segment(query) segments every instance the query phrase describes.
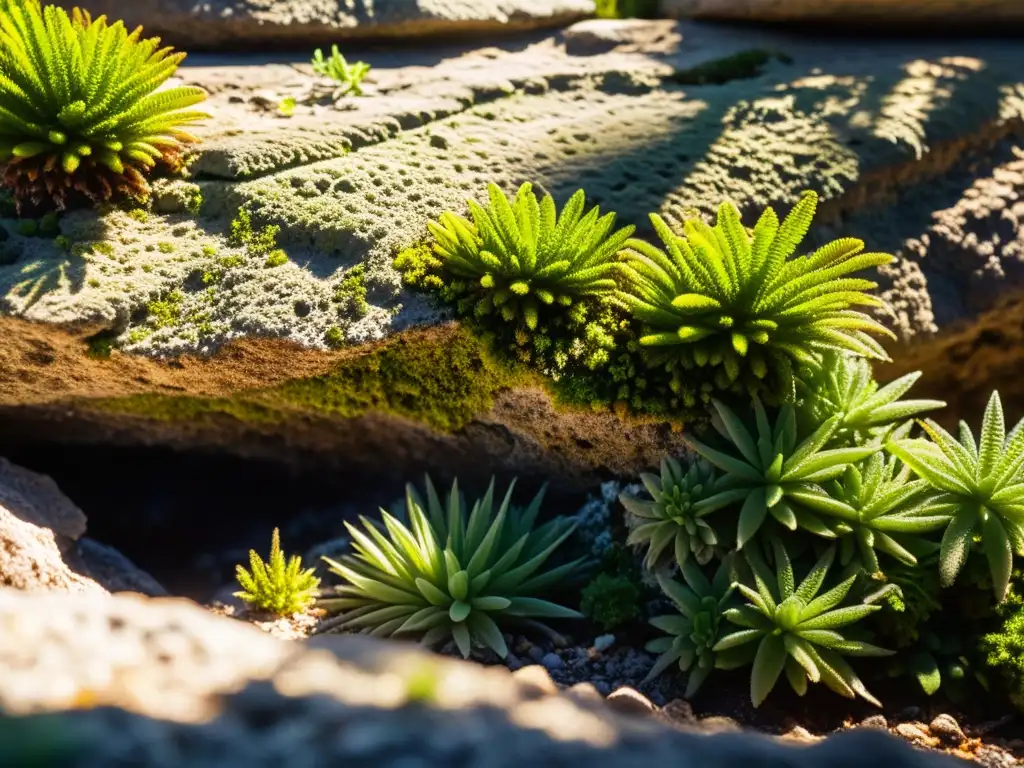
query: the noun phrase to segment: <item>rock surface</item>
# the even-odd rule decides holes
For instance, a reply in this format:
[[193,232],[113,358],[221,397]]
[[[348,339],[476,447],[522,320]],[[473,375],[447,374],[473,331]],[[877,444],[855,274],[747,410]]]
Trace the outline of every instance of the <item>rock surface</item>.
[[0,458],[0,586],[33,593],[49,591],[96,593],[131,591],[157,596],[166,594],[162,586],[117,551],[84,537],[86,518],[83,512],[66,497],[52,480]]
[[75,766],[253,766],[342,764],[349,765],[498,768],[526,764],[544,766],[597,764],[614,768],[646,764],[724,768],[753,764],[769,768],[852,768],[869,761],[892,768],[937,768],[958,764],[943,756],[916,751],[884,733],[854,730],[809,747],[793,747],[753,734],[702,735],[674,730],[656,719],[617,714],[601,697],[562,694],[502,669],[443,659],[408,646],[356,636],[334,636],[300,644],[279,640],[243,623],[212,615],[188,601],[100,595],[89,598],[54,595],[30,596],[0,588],[0,711],[0,764],[18,764],[29,753],[61,763],[73,757]]
[[[532,179],[563,200],[578,187],[648,235],[646,214],[657,209],[672,218],[680,206],[711,212],[724,197],[735,200],[748,216],[770,203],[783,211],[809,186],[824,199],[814,239],[855,235],[899,258],[882,276],[889,321],[925,366],[926,378],[943,382],[945,339],[963,333],[973,340],[982,317],[1021,287],[1020,141],[1014,135],[1024,124],[1024,48],[999,40],[822,40],[769,30],[725,28],[693,22],[605,53],[572,56],[559,35],[493,46],[368,54],[374,77],[367,97],[323,104],[315,98],[321,85],[305,64],[255,66],[209,56],[180,71],[182,81],[207,87],[216,119],[206,126],[193,172],[204,201],[200,214],[150,214],[144,222],[123,212],[69,214],[61,227],[74,244],[67,254],[47,239],[22,237],[8,220],[0,265],[0,325],[9,341],[0,351],[0,408],[40,435],[181,445],[249,446],[253,450],[372,455],[364,436],[376,430],[401,446],[395,472],[417,471],[434,456],[450,467],[474,454],[512,471],[576,473],[588,484],[606,470],[630,472],[676,439],[654,424],[624,436],[615,417],[554,422],[550,403],[501,382],[440,427],[410,405],[365,396],[353,410],[332,391],[323,400],[309,395],[308,385],[336,369],[347,353],[328,351],[338,341],[371,355],[372,343],[419,325],[437,325],[445,316],[403,287],[392,258],[424,237],[426,221],[497,181],[507,189]],[[230,245],[225,235],[241,205],[252,210],[257,225],[277,225],[290,262],[275,267]],[[84,357],[97,332],[118,347],[108,360]],[[292,118],[282,117],[272,106],[289,95],[300,101]],[[613,467],[624,439],[642,447]],[[611,21],[598,36],[621,37],[622,24]],[[979,376],[961,387],[991,387]],[[189,194],[164,190],[161,200]],[[395,414],[414,425],[396,426]]]
[[55,4],[70,8],[78,5],[113,18],[123,18],[128,26],[143,25],[147,33],[161,36],[174,45],[202,49],[244,49],[252,44],[303,47],[353,40],[440,37],[474,34],[495,34],[563,25],[594,13],[594,0],[362,0],[214,0],[200,4],[187,0],[138,0],[127,5],[123,0],[89,0],[69,2],[59,0]]
[[662,14],[676,18],[699,18],[768,21],[800,21],[829,22],[844,25],[863,23],[880,23],[888,25],[939,24],[945,29],[988,27],[1003,30],[1007,24],[1024,25],[1024,6],[1015,0],[881,0],[772,0],[659,0]]

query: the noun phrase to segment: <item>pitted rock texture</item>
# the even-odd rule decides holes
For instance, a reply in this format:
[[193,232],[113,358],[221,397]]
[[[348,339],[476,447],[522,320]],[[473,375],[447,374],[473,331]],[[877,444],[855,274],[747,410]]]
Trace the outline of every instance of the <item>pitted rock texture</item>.
[[831,22],[838,25],[869,23],[892,25],[937,24],[948,30],[985,27],[992,29],[1005,29],[1005,24],[1024,26],[1024,7],[1016,0],[908,0],[806,0],[660,0],[660,11],[669,17],[769,21],[800,21]]
[[563,25],[595,13],[594,0],[214,0],[200,4],[189,0],[138,0],[129,4],[121,0],[89,0],[70,2],[59,0],[56,4],[71,8],[78,5],[113,18],[123,18],[130,27],[142,24],[148,33],[159,35],[173,45],[202,49],[244,48],[253,44],[299,47],[353,40],[440,37],[470,34],[511,32]]
[[49,595],[34,599],[0,588],[0,711],[0,762],[13,762],[33,748],[59,763],[80,766],[248,766],[345,764],[387,767],[502,768],[514,766],[600,765],[621,768],[643,764],[724,768],[754,764],[768,768],[851,768],[870,761],[892,768],[938,768],[957,764],[945,756],[917,751],[885,734],[864,729],[844,733],[809,747],[788,746],[759,735],[736,733],[708,736],[675,730],[654,717],[620,714],[597,696],[558,692],[553,684],[539,685],[530,675],[440,658],[406,645],[356,636],[319,638],[305,645],[277,639],[243,623],[215,616],[183,600],[148,600],[135,596],[78,599]]
[[[202,130],[205,141],[193,169],[204,201],[201,213],[152,214],[143,222],[122,212],[69,214],[61,228],[75,245],[62,254],[50,240],[21,237],[10,222],[0,279],[5,312],[24,319],[111,330],[117,345],[131,352],[156,355],[215,352],[225,341],[247,337],[286,338],[313,349],[375,340],[411,325],[436,323],[440,315],[421,298],[405,291],[391,261],[401,250],[424,239],[426,222],[446,209],[465,211],[465,198],[480,196],[491,179],[510,191],[530,179],[563,200],[580,185],[600,204],[650,235],[646,214],[696,208],[710,214],[724,198],[735,200],[749,217],[770,203],[784,212],[804,188],[815,188],[824,200],[819,221],[880,248],[885,231],[874,221],[904,220],[902,200],[930,193],[938,181],[969,175],[972,153],[986,156],[1024,122],[1024,51],[1013,43],[996,41],[846,41],[838,56],[835,43],[755,30],[728,30],[692,24],[667,48],[571,57],[556,37],[517,50],[494,48],[463,51],[463,55],[425,54],[417,65],[377,68],[374,96],[299,106],[291,119],[266,106],[318,88],[307,67],[268,66],[255,81],[251,66],[184,68],[182,80],[208,86],[216,119]],[[883,246],[906,253],[892,271],[894,318],[904,338],[937,330],[933,302],[966,301],[965,296],[933,296],[918,278],[920,257],[908,242],[925,236],[929,221]],[[281,226],[278,241],[291,259],[277,266],[226,241],[228,223],[242,205],[252,210],[256,224]],[[722,84],[690,85],[687,72],[716,60],[730,78]],[[779,52],[752,70],[731,71],[728,56],[753,49]],[[343,297],[353,283],[365,291],[365,306]],[[866,211],[856,228],[839,217]]]

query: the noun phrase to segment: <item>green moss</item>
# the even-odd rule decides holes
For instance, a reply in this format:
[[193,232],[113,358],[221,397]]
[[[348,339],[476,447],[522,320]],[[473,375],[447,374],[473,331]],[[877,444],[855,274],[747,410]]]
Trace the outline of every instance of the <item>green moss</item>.
[[164,254],[169,254],[175,251],[175,247],[172,242],[162,241],[157,244],[158,251]]
[[332,326],[325,332],[325,343],[332,348],[341,348],[344,344],[345,341],[343,332],[336,326]]
[[58,235],[54,240],[56,247],[65,252],[70,251],[72,244],[70,240],[67,236],[62,235]]
[[129,217],[141,223],[145,223],[149,220],[149,215],[148,211],[142,208],[133,208],[127,212]]
[[275,249],[277,236],[280,231],[280,226],[270,224],[257,232],[252,227],[251,215],[247,209],[240,209],[237,218],[231,222],[231,227],[229,239],[230,244],[236,247],[245,247],[249,255],[253,257],[265,256]]
[[216,256],[218,252],[217,248],[211,244],[206,244],[202,247],[201,251],[204,256],[211,257]]
[[642,617],[641,603],[643,596],[642,588],[632,579],[626,576],[600,573],[583,589],[580,610],[585,615],[600,625],[605,631],[610,631]]
[[91,243],[91,250],[106,256],[112,256],[114,253],[114,248],[111,243],[103,241],[99,241]]
[[720,85],[734,80],[758,77],[773,58],[787,64],[792,63],[792,59],[785,54],[761,50],[749,50],[736,53],[730,56],[708,62],[689,69],[674,72],[668,79],[674,82],[686,85]]
[[369,305],[367,301],[367,290],[365,282],[365,266],[361,264],[350,269],[341,280],[335,291],[334,300],[339,306],[339,311],[351,317],[358,319],[365,317],[369,310]]
[[289,259],[286,252],[281,249],[276,249],[268,255],[264,264],[265,267],[270,268],[281,266],[288,263]]
[[39,223],[33,219],[23,219],[18,222],[16,226],[16,231],[21,235],[27,237],[35,236],[38,232],[39,228]]
[[149,318],[156,328],[173,327],[180,321],[184,296],[181,291],[175,290],[158,300],[149,303],[147,307]]
[[[357,353],[344,357],[331,372],[320,376],[290,381],[276,387],[241,392],[230,398],[202,398],[156,395],[146,395],[86,401],[86,407],[109,413],[140,416],[160,421],[192,421],[216,415],[226,415],[248,423],[279,422],[302,414],[352,418],[373,411],[404,417],[444,432],[456,431],[478,415],[489,411],[496,393],[516,385],[535,381],[531,374],[511,368],[493,358],[475,337],[461,327],[452,327],[397,336],[364,353]],[[171,309],[161,316],[168,320],[178,317]]]

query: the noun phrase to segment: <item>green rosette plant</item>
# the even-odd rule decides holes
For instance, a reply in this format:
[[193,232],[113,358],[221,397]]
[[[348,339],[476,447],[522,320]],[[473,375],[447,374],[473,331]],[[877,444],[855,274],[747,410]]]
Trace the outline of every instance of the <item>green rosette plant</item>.
[[841,416],[840,423],[830,442],[830,447],[863,444],[871,440],[884,438],[887,433],[926,411],[945,407],[945,402],[927,399],[905,400],[900,399],[920,377],[920,372],[909,373],[882,387],[875,381],[870,364],[866,359],[836,350],[822,352],[819,359],[805,365],[797,380],[798,408],[798,421],[801,427],[812,430],[834,416]]
[[756,590],[739,583],[738,588],[747,601],[746,605],[724,611],[725,620],[741,628],[722,637],[713,648],[716,654],[756,643],[751,676],[751,701],[756,708],[764,701],[783,673],[795,692],[802,697],[806,692],[808,682],[824,684],[844,697],[854,698],[858,695],[877,706],[881,706],[842,656],[890,656],[893,652],[859,640],[847,639],[839,630],[863,619],[882,607],[878,605],[856,605],[838,607],[848,595],[857,577],[852,576],[823,594],[819,595],[834,557],[835,549],[830,547],[800,584],[796,585],[792,565],[784,547],[778,544],[775,548],[776,570],[775,578],[756,558],[750,558]]
[[812,363],[816,352],[840,350],[885,361],[889,356],[873,336],[896,337],[875,319],[856,308],[882,306],[881,300],[869,293],[877,284],[853,274],[891,262],[891,254],[863,253],[864,243],[851,237],[834,241],[805,256],[792,257],[809,229],[817,204],[817,195],[807,191],[781,224],[771,207],[764,212],[751,232],[742,225],[738,210],[731,202],[722,203],[714,227],[696,217],[685,221],[681,235],[674,233],[661,217],[652,213],[651,221],[665,249],[631,238],[621,256],[627,276],[615,299],[644,325],[639,344],[649,351],[652,364],[662,364],[673,373],[677,386],[693,389],[702,369],[718,389],[767,393],[786,400],[794,389],[793,363]]
[[104,16],[92,19],[88,13],[76,9],[70,17],[62,8],[31,3],[10,5],[0,16],[0,178],[13,192],[18,205],[64,208],[75,195],[99,203],[115,197],[146,198],[150,190],[145,175],[158,164],[173,172],[182,169],[184,146],[197,140],[182,128],[209,116],[204,113],[187,109],[206,99],[205,91],[196,87],[159,88],[172,76],[185,55],[159,46],[159,38],[143,39],[141,27],[130,33],[120,21],[110,25]]
[[650,621],[651,625],[667,633],[667,637],[658,638],[647,643],[644,649],[660,655],[643,682],[650,682],[674,664],[687,675],[686,699],[695,695],[714,669],[732,669],[750,663],[751,657],[744,648],[715,652],[714,647],[722,637],[724,626],[723,615],[728,607],[735,588],[735,574],[731,557],[723,559],[710,582],[693,559],[687,559],[680,568],[685,584],[681,584],[660,572],[657,577],[661,589],[678,609],[678,613],[653,617]]
[[987,558],[997,601],[1005,599],[1013,567],[1013,554],[1024,557],[1024,421],[1018,423],[1010,433],[1006,434],[1004,414],[998,392],[993,392],[983,416],[980,438],[976,440],[968,424],[961,420],[958,440],[931,419],[920,423],[931,440],[922,439],[891,440],[887,448],[937,491],[936,507],[949,513],[950,519],[941,541],[939,567],[942,585],[948,586],[953,583],[967,560],[976,538]]
[[363,530],[346,522],[356,552],[337,561],[324,557],[331,571],[346,582],[317,604],[331,613],[340,614],[321,625],[320,632],[359,631],[378,636],[419,636],[423,644],[432,645],[451,639],[465,658],[475,645],[489,648],[504,659],[508,652],[500,626],[519,620],[549,633],[554,632],[539,619],[582,618],[582,614],[536,596],[571,578],[585,562],[585,557],[542,571],[542,566],[575,529],[576,522],[561,517],[535,528],[543,497],[543,489],[523,511],[510,507],[514,481],[499,506],[495,507],[493,480],[485,495],[469,508],[454,482],[445,504],[441,501],[428,477],[425,503],[412,486],[407,487],[406,506],[408,526],[382,509],[383,530],[366,518],[361,518]]
[[702,566],[713,558],[718,540],[715,530],[705,519],[708,515],[744,498],[748,491],[741,489],[719,492],[717,475],[713,465],[701,460],[693,461],[685,471],[675,459],[667,457],[662,460],[660,476],[642,472],[640,479],[650,496],[649,500],[636,498],[627,493],[620,494],[619,499],[627,513],[627,523],[631,530],[627,542],[629,546],[643,545],[647,547],[644,564],[647,569],[654,570],[664,563],[666,553],[681,568],[692,555]]
[[712,402],[717,416],[711,423],[727,443],[727,450],[718,450],[692,438],[687,440],[696,452],[723,472],[718,493],[705,501],[710,506],[726,499],[731,503],[739,496],[744,499],[739,514],[736,545],[739,550],[756,535],[769,515],[790,532],[800,528],[825,538],[836,538],[836,534],[825,522],[824,517],[856,518],[856,511],[846,503],[832,497],[820,484],[842,475],[847,467],[879,451],[878,445],[831,449],[823,449],[839,425],[840,416],[833,416],[810,435],[801,440],[798,434],[794,407],[790,403],[781,408],[773,423],[759,399],[753,398],[754,427],[753,432],[734,411],[717,399]]
[[840,508],[833,509],[826,523],[839,538],[841,564],[846,566],[854,561],[869,574],[882,575],[884,570],[879,562],[878,553],[883,553],[906,565],[917,565],[917,553],[932,551],[938,547],[922,535],[945,527],[949,522],[948,507],[936,497],[927,481],[911,479],[910,466],[900,464],[898,459],[876,453],[860,464],[847,467],[842,477],[830,482],[824,488],[833,499],[842,502],[855,512],[851,515]]

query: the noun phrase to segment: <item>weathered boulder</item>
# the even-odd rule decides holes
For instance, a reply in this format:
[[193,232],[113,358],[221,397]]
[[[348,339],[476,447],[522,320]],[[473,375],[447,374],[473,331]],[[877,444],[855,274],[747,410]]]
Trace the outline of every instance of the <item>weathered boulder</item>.
[[676,18],[699,18],[779,22],[826,22],[844,26],[863,24],[905,25],[908,29],[915,25],[940,26],[945,29],[976,29],[984,27],[1005,30],[1006,25],[1024,26],[1024,7],[1016,0],[833,0],[824,3],[819,0],[660,0],[660,9],[664,15]]
[[56,3],[69,9],[78,6],[112,18],[123,18],[128,26],[143,25],[147,33],[163,37],[170,44],[195,50],[245,49],[253,44],[302,47],[360,40],[424,38],[514,32],[563,25],[595,13],[594,0],[376,0],[372,2],[332,0],[216,0],[200,4],[187,0],[141,0],[127,4],[121,0],[60,0]]
[[[7,425],[44,439],[200,446],[306,462],[317,456],[361,472],[406,479],[421,471],[527,474],[579,491],[605,476],[654,467],[661,453],[680,450],[681,438],[667,425],[557,407],[536,378],[511,376],[445,323],[446,314],[405,289],[392,259],[424,239],[426,222],[446,209],[460,210],[493,179],[508,190],[530,179],[564,200],[578,188],[650,237],[646,214],[658,210],[672,219],[680,206],[712,212],[724,198],[736,201],[749,218],[771,203],[782,213],[806,187],[817,190],[823,202],[813,239],[852,235],[899,256],[882,274],[888,321],[914,350],[972,324],[1021,286],[1018,133],[1024,123],[1024,49],[1012,42],[993,40],[820,40],[763,29],[731,29],[692,22],[663,37],[593,55],[571,55],[558,35],[526,44],[389,54],[375,71],[371,95],[332,103],[315,98],[319,83],[308,67],[222,65],[181,69],[181,79],[207,87],[215,119],[206,126],[192,173],[203,204],[199,214],[74,213],[61,221],[70,252],[43,238],[24,237],[8,220],[0,268],[0,413]],[[244,205],[258,226],[276,225],[290,261],[274,266],[227,241],[228,223]],[[291,118],[282,117],[272,106],[290,94],[300,101]],[[943,382],[943,363],[924,378]]]
[[404,644],[358,636],[326,636],[304,644],[280,640],[244,623],[216,616],[187,601],[126,596],[29,596],[0,588],[0,754],[0,763],[16,765],[28,754],[59,764],[73,754],[75,766],[194,766],[349,765],[498,768],[517,766],[601,765],[616,768],[646,764],[724,768],[751,764],[771,768],[852,768],[870,762],[893,768],[938,768],[957,764],[953,758],[918,751],[886,734],[864,729],[848,732],[809,747],[788,746],[763,736],[741,733],[707,736],[673,729],[657,718],[620,714],[598,697],[573,696],[527,681],[505,670],[445,659]]
[[28,592],[50,591],[100,593],[108,591],[134,591],[152,595],[166,594],[161,585],[115,550],[84,537],[86,518],[83,512],[68,499],[51,479],[13,464],[0,457],[0,585]]

